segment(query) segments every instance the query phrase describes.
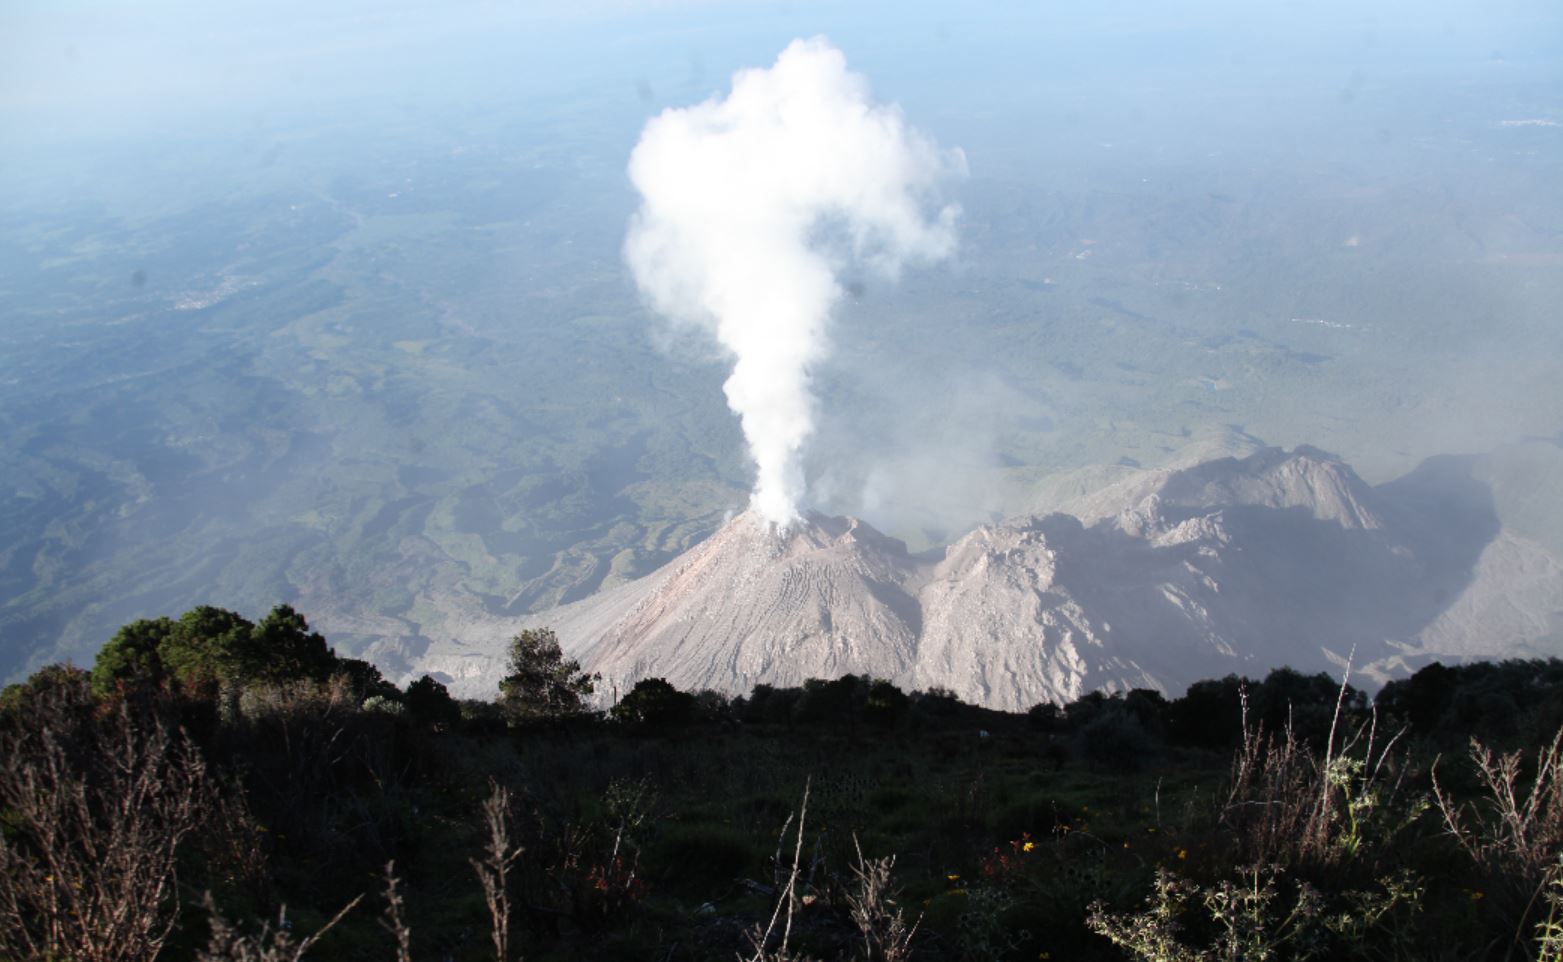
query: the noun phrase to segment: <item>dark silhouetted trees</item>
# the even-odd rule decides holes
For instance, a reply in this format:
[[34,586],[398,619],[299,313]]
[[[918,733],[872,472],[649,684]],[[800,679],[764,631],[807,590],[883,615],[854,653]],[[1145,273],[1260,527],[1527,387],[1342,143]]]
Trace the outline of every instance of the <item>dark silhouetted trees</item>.
[[1556,659],[1529,659],[1450,666],[1434,663],[1419,670],[1409,678],[1388,682],[1374,700],[1379,712],[1410,725],[1415,734],[1439,742],[1443,748],[1460,748],[1473,736],[1493,746],[1543,742],[1563,724],[1563,662]]
[[865,721],[877,727],[886,728],[895,726],[906,713],[910,705],[910,698],[899,688],[887,680],[875,680],[869,685],[864,711]]
[[429,724],[444,726],[452,726],[460,722],[461,716],[460,706],[450,695],[446,687],[431,676],[425,675],[408,685],[403,701],[409,713],[417,720]]
[[696,717],[696,696],[678,690],[663,678],[647,678],[640,681],[611,710],[610,715],[615,721],[651,730],[655,730],[685,723]]

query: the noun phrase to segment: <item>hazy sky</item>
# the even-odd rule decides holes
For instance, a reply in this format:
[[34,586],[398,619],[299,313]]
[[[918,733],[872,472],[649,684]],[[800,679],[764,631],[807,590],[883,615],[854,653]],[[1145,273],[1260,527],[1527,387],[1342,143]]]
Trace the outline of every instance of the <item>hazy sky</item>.
[[1563,13],[1549,0],[1257,4],[1241,2],[1151,3],[921,4],[701,3],[295,2],[218,4],[183,2],[11,2],[0,9],[0,97],[11,138],[49,127],[134,129],[230,110],[304,110],[365,97],[489,100],[603,86],[656,98],[714,92],[737,66],[768,61],[792,37],[826,32],[875,83],[897,98],[952,98],[970,110],[982,96],[1024,97],[1032,85],[1089,81],[1133,96],[1132,83],[1167,78],[1166,70],[1219,87],[1313,82],[1334,94],[1360,69],[1364,86],[1403,73],[1434,72],[1489,59],[1557,75]]
[[[139,207],[156,217],[211,197],[289,188],[286,177],[346,177],[401,150],[409,156],[476,138],[557,142],[582,176],[619,201],[605,208],[604,234],[620,234],[635,204],[624,166],[648,116],[724,93],[734,69],[768,65],[793,38],[825,34],[871,84],[875,101],[898,103],[911,123],[945,147],[964,149],[971,169],[963,252],[1014,241],[982,218],[1014,215],[1014,195],[1034,197],[1039,225],[1066,199],[1076,222],[1090,222],[1094,190],[1125,199],[1126,184],[1147,183],[1186,198],[1262,181],[1284,196],[1328,181],[1334,203],[1372,209],[1341,191],[1419,191],[1409,205],[1450,207],[1444,224],[1472,223],[1481,243],[1508,252],[1506,217],[1526,191],[1533,226],[1523,255],[1531,258],[1557,197],[1558,137],[1545,127],[1509,133],[1503,123],[1563,123],[1563,6],[1552,0],[1428,0],[1381,2],[1008,3],[606,2],[539,3],[455,2],[114,3],[64,0],[0,5],[0,212],[67,209],[96,199],[123,218]],[[1536,310],[1536,295],[1512,283],[1477,293],[1497,311]],[[1273,301],[1278,312],[1302,300],[1281,284]],[[1219,255],[1229,262],[1247,241],[1232,235]],[[283,149],[293,165],[269,166]]]

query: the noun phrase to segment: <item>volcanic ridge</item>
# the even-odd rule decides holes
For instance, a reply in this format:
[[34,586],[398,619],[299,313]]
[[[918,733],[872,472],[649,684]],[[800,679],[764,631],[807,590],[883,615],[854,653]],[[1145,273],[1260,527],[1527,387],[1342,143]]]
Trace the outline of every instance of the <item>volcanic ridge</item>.
[[429,671],[464,696],[491,696],[503,672],[506,640],[524,626],[551,626],[568,654],[604,677],[604,690],[623,692],[641,678],[661,677],[682,689],[747,693],[755,684],[790,685],[851,672],[889,679],[907,688],[945,687],[970,702],[1008,710],[1072,700],[1093,689],[1150,688],[1177,695],[1195,680],[1288,665],[1306,671],[1354,669],[1360,679],[1382,680],[1435,660],[1563,654],[1563,564],[1539,545],[1500,526],[1486,487],[1472,478],[1469,459],[1437,458],[1403,478],[1375,488],[1330,454],[1302,446],[1140,474],[1060,513],[1024,516],[977,528],[934,557],[918,556],[861,520],[810,514],[783,532],[747,511],[650,576],[539,615],[486,623],[463,643],[438,643],[411,664],[410,678]]

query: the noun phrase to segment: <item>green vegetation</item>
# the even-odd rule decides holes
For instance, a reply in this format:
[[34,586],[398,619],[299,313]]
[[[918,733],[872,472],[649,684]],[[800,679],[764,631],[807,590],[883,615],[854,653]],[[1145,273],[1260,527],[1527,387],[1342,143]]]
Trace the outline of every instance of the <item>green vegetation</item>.
[[91,671],[52,665],[0,695],[0,958],[94,961],[116,959],[668,959],[1418,959],[1557,960],[1563,909],[1563,661],[1431,666],[1369,698],[1328,678],[1281,670],[1259,680],[1213,679],[1170,701],[1155,692],[1098,693],[1014,716],[965,705],[946,692],[905,692],[882,680],[851,676],[731,698],[645,679],[603,713],[586,708],[593,685],[542,630],[515,639],[513,672],[500,703],[456,702],[433,677],[397,690],[364,662],[337,658],[298,613],[282,606],[256,624],[214,607],[124,627]]
[[144,687],[170,681],[182,689],[208,684],[232,686],[287,682],[304,679],[322,681],[341,665],[320,634],[310,631],[303,617],[288,605],[278,605],[257,625],[232,612],[209,606],[192,609],[175,622],[167,618],[136,621],[122,628],[98,654],[92,673],[93,692],[103,697],[122,687]]
[[508,650],[507,675],[499,682],[499,704],[506,717],[513,722],[554,719],[578,715],[585,710],[588,698],[593,694],[598,676],[583,674],[577,661],[564,659],[556,634],[550,629],[527,629],[513,639]]

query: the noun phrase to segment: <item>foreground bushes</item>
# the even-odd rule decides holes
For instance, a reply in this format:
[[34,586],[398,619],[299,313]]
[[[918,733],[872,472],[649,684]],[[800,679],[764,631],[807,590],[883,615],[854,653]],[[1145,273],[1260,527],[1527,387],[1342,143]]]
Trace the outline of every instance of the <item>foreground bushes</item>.
[[[343,959],[806,958],[827,959],[1556,959],[1563,944],[1563,776],[1558,729],[1533,737],[1556,707],[1555,662],[1427,669],[1374,700],[1324,677],[1287,672],[1202,683],[1177,700],[1146,691],[1096,695],[1016,716],[969,707],[947,692],[903,692],[887,681],[851,676],[729,699],[645,679],[600,716],[573,703],[565,718],[455,700],[431,677],[397,690],[368,665],[334,656],[301,621],[278,618],[288,651],[326,651],[330,662],[299,658],[222,677],[171,669],[158,641],[156,666],[118,674],[49,668],[0,696],[0,957],[23,959]],[[205,611],[179,644],[214,626],[234,644],[258,630]],[[574,686],[582,676],[562,661],[534,676]],[[1482,736],[1451,751],[1451,726],[1468,724]],[[1510,718],[1486,723],[1471,704],[1503,705]]]
[[0,949],[7,957],[111,962],[156,958],[178,919],[179,856],[192,836],[206,828],[208,837],[196,841],[215,842],[227,829],[209,820],[226,806],[201,754],[182,732],[174,732],[159,714],[124,701],[107,705],[93,704],[85,674],[62,669],[39,677],[18,700],[28,713],[24,723],[13,714],[0,731],[0,805],[5,827],[0,837]]

